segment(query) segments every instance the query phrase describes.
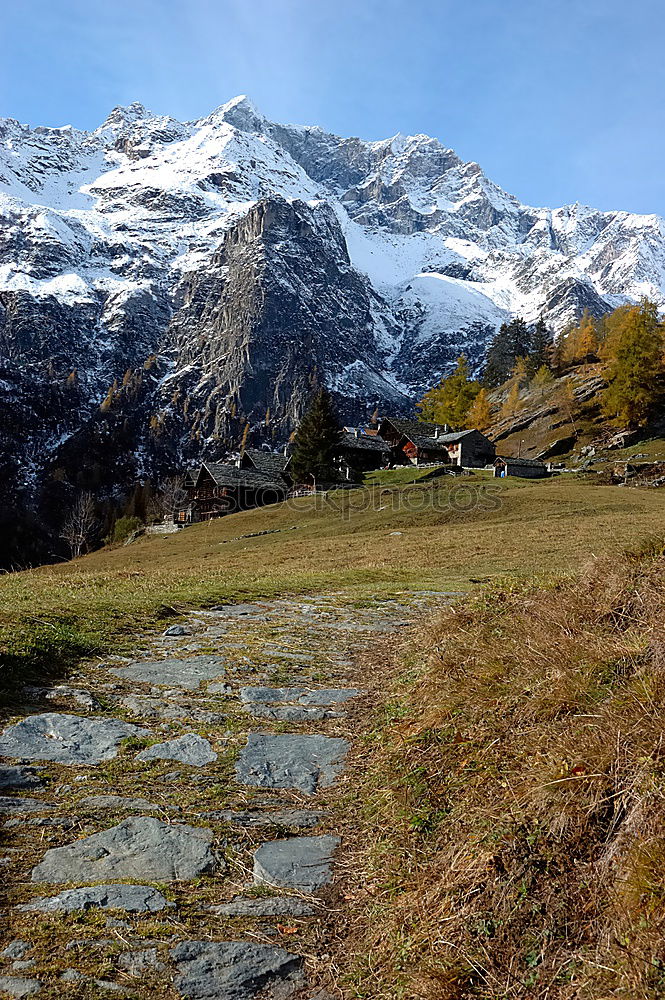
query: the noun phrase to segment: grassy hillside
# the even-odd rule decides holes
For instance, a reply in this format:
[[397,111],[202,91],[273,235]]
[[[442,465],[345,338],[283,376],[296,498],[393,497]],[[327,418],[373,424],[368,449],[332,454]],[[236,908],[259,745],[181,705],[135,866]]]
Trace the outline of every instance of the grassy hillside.
[[[348,866],[355,911],[352,942],[346,942],[346,953],[358,956],[348,977],[351,996],[411,1000],[459,1000],[512,998],[560,1000],[657,1000],[665,995],[665,774],[663,763],[665,700],[665,550],[661,544],[638,555],[600,559],[581,575],[546,587],[490,588],[436,618],[397,655],[384,649],[384,670],[378,673],[376,656],[367,683],[380,676],[380,712],[355,776],[362,801],[357,849]],[[391,660],[394,686],[385,690]]]
[[73,562],[0,577],[0,636],[7,669],[23,673],[27,663],[41,666],[61,663],[63,651],[70,659],[91,648],[103,650],[184,607],[237,598],[329,588],[351,590],[360,597],[379,590],[397,591],[402,587],[465,590],[477,583],[509,575],[520,577],[574,570],[589,553],[611,552],[655,533],[662,527],[665,498],[656,491],[595,488],[562,478],[548,481],[488,480],[481,475],[460,481],[447,478],[411,486],[393,485],[332,493],[326,502],[308,499],[247,512],[190,527],[177,535],[141,539],[130,546],[101,550]]

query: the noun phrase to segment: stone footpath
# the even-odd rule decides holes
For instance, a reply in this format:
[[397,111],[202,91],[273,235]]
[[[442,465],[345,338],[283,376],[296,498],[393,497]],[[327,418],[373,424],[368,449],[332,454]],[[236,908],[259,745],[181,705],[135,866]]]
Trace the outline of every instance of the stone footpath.
[[190,998],[194,1000],[249,1000],[253,998],[324,1000],[335,996],[326,962],[334,916],[334,855],[341,842],[330,811],[345,784],[344,766],[352,735],[349,707],[363,694],[354,687],[354,658],[383,635],[400,632],[425,605],[441,602],[447,595],[420,593],[357,608],[341,595],[229,605],[197,613],[146,642],[133,660],[117,657],[86,667],[68,684],[26,689],[26,714],[8,722],[0,735],[0,866],[10,895],[4,940],[0,947],[0,996],[81,997]]

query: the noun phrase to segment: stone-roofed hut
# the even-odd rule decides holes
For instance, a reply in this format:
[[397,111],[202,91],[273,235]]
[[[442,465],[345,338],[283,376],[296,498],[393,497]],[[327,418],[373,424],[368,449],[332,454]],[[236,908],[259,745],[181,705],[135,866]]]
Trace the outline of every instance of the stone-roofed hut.
[[238,461],[238,467],[262,473],[278,479],[283,478],[288,484],[291,480],[288,471],[290,457],[281,453],[257,449],[244,449]]
[[363,428],[346,429],[341,439],[339,447],[339,468],[344,479],[353,480],[365,472],[386,467],[391,464],[392,454],[391,445],[376,433],[368,431]]
[[379,435],[390,444],[395,464],[424,464],[437,463],[479,468],[492,463],[495,457],[495,446],[487,437],[478,430],[472,429],[450,432],[447,426],[413,420],[386,418],[379,425]]
[[549,475],[548,467],[541,461],[534,459],[515,457],[510,457],[498,456],[494,463],[494,476],[501,478],[508,476],[515,476],[523,478],[543,478]]
[[225,464],[206,462],[195,469],[189,471],[185,477],[183,486],[187,493],[187,498],[176,511],[175,518],[176,523],[185,524],[217,517],[238,511],[279,502],[286,498],[287,484],[283,477]]

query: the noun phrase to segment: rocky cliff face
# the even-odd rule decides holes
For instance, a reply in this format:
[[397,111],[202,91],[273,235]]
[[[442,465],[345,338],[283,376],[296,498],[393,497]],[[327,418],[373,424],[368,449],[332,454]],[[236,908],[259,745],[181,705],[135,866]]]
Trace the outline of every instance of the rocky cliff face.
[[[505,318],[518,313],[530,321],[543,314],[559,329],[587,308],[596,314],[646,293],[665,303],[665,224],[661,218],[570,206],[554,210],[524,206],[491,182],[479,168],[425,135],[374,142],[340,138],[314,128],[269,123],[245,98],[237,98],[200,121],[184,123],[151,114],[138,104],[116,109],[94,133],[65,128],[30,128],[10,119],[0,122],[0,345],[3,460],[33,498],[53,480],[110,491],[119,478],[147,475],[207,455],[218,458],[248,423],[262,437],[281,441],[299,418],[315,379],[335,391],[344,417],[356,420],[376,409],[404,410],[464,352],[474,364],[480,363],[487,340]],[[117,469],[100,460],[110,447]]]

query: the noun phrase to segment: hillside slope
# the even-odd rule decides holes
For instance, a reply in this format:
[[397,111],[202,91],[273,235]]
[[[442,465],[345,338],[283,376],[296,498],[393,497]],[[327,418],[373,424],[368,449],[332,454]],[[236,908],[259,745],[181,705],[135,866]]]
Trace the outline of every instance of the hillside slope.
[[[356,774],[364,807],[356,812],[362,830],[349,863],[349,893],[355,901],[355,918],[344,951],[355,996],[433,1000],[512,999],[519,1000],[660,1000],[664,991],[663,930],[665,926],[663,829],[665,792],[662,763],[665,632],[663,627],[665,558],[661,542],[633,555],[615,554],[593,562],[582,575],[554,585],[492,588],[434,618],[396,653],[385,646],[381,672],[374,657],[368,679],[381,705]],[[393,663],[393,685],[386,687],[386,672]]]
[[8,660],[4,667],[22,672],[32,663],[51,670],[79,648],[116,649],[125,637],[182,609],[234,599],[321,590],[329,587],[359,595],[395,592],[402,588],[466,591],[481,581],[575,570],[589,552],[601,553],[634,544],[662,528],[665,497],[661,491],[593,487],[568,477],[544,481],[494,480],[480,475],[457,482],[449,476],[428,482],[333,492],[325,502],[307,498],[236,514],[189,527],[176,535],[144,538],[128,546],[102,549],[71,562],[0,576],[0,643]]
[[558,463],[567,469],[601,471],[619,461],[629,461],[633,456],[651,461],[665,460],[665,422],[661,413],[643,429],[629,431],[616,425],[602,410],[603,391],[607,388],[607,365],[602,363],[577,365],[542,386],[526,378],[519,382],[519,399],[515,409],[510,408],[509,397],[516,380],[512,378],[502,386],[488,393],[492,415],[492,426],[488,433],[496,445],[497,454],[535,458]]

